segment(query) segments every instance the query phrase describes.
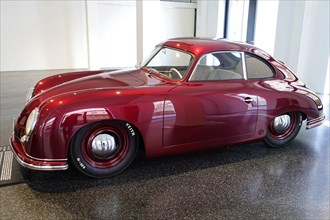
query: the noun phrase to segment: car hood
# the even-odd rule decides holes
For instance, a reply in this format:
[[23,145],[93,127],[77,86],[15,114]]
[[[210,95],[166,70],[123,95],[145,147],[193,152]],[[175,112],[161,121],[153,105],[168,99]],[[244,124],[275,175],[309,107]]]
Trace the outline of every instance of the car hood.
[[62,92],[69,91],[76,91],[88,89],[102,88],[115,87],[140,86],[146,84],[145,75],[144,71],[133,69],[135,70],[123,70],[108,72],[101,73],[96,75],[88,76],[66,82],[53,88],[59,89],[64,91]]
[[[66,82],[60,84],[50,88],[42,92],[36,96],[40,99],[45,100],[52,97],[69,93],[88,92],[92,92],[93,90],[108,89],[123,89],[133,87],[145,86],[150,84],[148,74],[144,71],[140,69],[135,69],[131,70],[123,70],[108,72],[101,73],[96,75],[88,76]],[[158,79],[153,79],[153,84],[162,84],[162,82]]]

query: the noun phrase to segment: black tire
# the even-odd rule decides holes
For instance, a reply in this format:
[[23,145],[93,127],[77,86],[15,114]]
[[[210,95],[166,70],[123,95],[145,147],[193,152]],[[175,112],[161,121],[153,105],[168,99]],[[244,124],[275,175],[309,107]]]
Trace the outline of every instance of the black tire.
[[133,127],[133,126],[126,122],[112,120],[110,121],[104,121],[85,126],[78,131],[71,142],[70,150],[70,154],[73,164],[79,171],[88,176],[96,178],[104,178],[113,176],[125,170],[132,162],[135,158],[138,151],[138,134]]
[[[265,142],[270,146],[275,148],[284,146],[288,144],[293,141],[299,132],[301,127],[303,118],[301,113],[297,112],[291,112],[275,117],[271,122],[268,128],[268,130],[265,138]],[[288,117],[289,119],[290,123],[286,126],[282,126],[282,130],[280,126],[276,126],[276,118],[280,121],[283,119],[282,121],[287,122]]]

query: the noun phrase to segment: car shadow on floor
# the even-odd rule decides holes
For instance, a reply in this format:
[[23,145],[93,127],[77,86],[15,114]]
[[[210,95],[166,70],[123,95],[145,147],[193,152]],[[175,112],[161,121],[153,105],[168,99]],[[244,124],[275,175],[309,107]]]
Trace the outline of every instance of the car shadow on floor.
[[81,174],[71,165],[67,171],[46,172],[32,171],[28,171],[24,170],[28,185],[33,189],[40,192],[49,193],[69,192],[96,187],[105,186],[112,186],[135,182],[139,182],[169,176],[177,175],[193,171],[206,169],[234,163],[270,157],[284,155],[296,155],[297,151],[306,150],[308,149],[300,146],[304,145],[298,141],[294,141],[288,146],[280,148],[271,148],[262,142],[237,146],[223,148],[209,151],[205,151],[189,154],[147,160],[142,152],[139,153],[135,161],[122,173],[113,177],[102,179],[96,179],[85,176]]

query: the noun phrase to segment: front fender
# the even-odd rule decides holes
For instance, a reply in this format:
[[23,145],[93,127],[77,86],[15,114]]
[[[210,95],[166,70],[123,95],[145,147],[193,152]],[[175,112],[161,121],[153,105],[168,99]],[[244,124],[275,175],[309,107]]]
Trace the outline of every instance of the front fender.
[[[39,127],[38,125],[34,132],[36,135],[32,139],[30,143],[30,155],[31,155],[37,158],[56,159],[63,159],[67,158],[67,150],[71,140],[75,133],[82,127],[95,121],[108,120],[114,118],[111,114],[107,109],[103,108],[86,108],[78,110],[63,112],[62,109],[58,109],[50,110],[48,105],[40,109]],[[44,118],[43,115],[48,115]]]
[[118,90],[109,89],[105,90],[95,90],[91,95],[90,91],[59,95],[43,102],[39,107],[39,118],[31,139],[28,144],[29,154],[36,158],[59,159],[67,158],[68,148],[73,137],[80,128],[89,124],[99,121],[115,119],[129,122],[137,128],[143,139],[146,148],[147,154],[152,147],[157,146],[162,146],[163,107],[164,101],[164,95],[160,94],[153,89],[144,90],[140,89],[134,91],[130,90]]

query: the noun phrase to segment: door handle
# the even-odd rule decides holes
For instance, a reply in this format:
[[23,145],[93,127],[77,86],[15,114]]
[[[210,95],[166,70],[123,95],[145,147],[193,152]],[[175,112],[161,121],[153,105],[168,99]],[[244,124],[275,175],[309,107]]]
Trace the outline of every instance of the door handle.
[[245,97],[247,98],[244,98],[244,102],[248,104],[249,104],[254,101],[254,99],[249,97]]

